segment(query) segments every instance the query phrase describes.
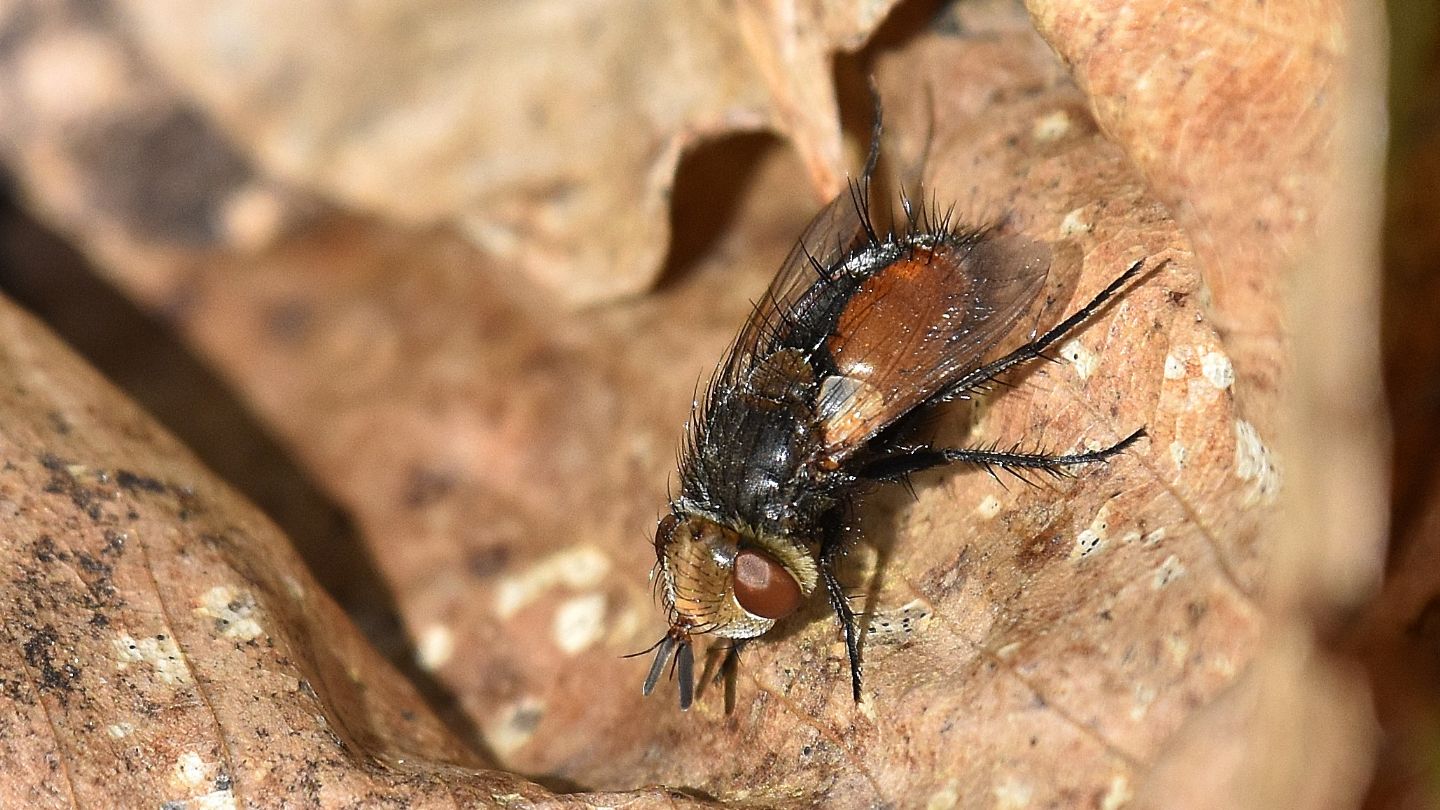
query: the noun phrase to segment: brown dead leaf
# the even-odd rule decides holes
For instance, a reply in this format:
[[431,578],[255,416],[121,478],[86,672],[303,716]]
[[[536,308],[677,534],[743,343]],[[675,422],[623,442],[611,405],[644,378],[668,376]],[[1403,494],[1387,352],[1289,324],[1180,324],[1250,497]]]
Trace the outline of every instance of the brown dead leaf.
[[1440,802],[1440,774],[1434,754],[1440,722],[1440,666],[1437,609],[1440,605],[1440,467],[1435,463],[1438,436],[1434,393],[1440,383],[1440,320],[1436,316],[1436,302],[1440,300],[1440,231],[1435,228],[1440,209],[1440,98],[1432,91],[1440,75],[1440,10],[1423,3],[1396,3],[1392,9],[1391,143],[1388,168],[1383,312],[1386,390],[1393,421],[1392,537],[1383,592],[1369,606],[1349,639],[1369,664],[1378,713],[1386,731],[1367,808],[1429,808]]
[[[298,30],[260,31],[261,7],[239,9],[233,28],[205,27],[219,4],[120,4],[137,33],[125,64],[162,72],[196,98],[209,143],[221,127],[269,176],[404,222],[466,221],[466,236],[312,208],[266,250],[243,254],[226,235],[183,249],[84,213],[102,179],[44,136],[68,131],[42,110],[0,139],[28,193],[140,299],[165,309],[357,520],[414,638],[420,662],[457,696],[499,766],[595,790],[665,784],[736,804],[803,806],[1267,806],[1310,785],[1298,807],[1344,806],[1363,788],[1371,743],[1366,691],[1314,642],[1310,609],[1341,605],[1374,580],[1379,502],[1347,500],[1349,534],[1291,516],[1327,553],[1299,562],[1273,528],[1282,479],[1300,514],[1346,483],[1374,492],[1378,438],[1357,433],[1349,466],[1316,487],[1306,470],[1334,464],[1287,448],[1333,431],[1336,419],[1290,420],[1287,365],[1354,372],[1366,351],[1291,360],[1282,282],[1311,256],[1329,190],[1374,199],[1364,149],[1346,175],[1332,156],[1354,39],[1338,3],[1252,12],[1235,4],[1032,4],[1033,20],[1008,2],[966,2],[939,14],[901,7],[866,58],[886,101],[888,167],[972,219],[1002,216],[1056,245],[1060,256],[1041,318],[1048,326],[1141,256],[1160,269],[1061,348],[1062,364],[1038,367],[974,410],[952,409],[943,436],[1065,449],[1110,442],[1144,424],[1149,440],[1104,468],[1034,489],[959,471],[920,479],[914,503],[903,492],[872,498],[845,575],[878,619],[897,619],[866,642],[867,702],[851,704],[841,645],[820,603],[746,655],[733,716],[713,693],[682,715],[669,692],[642,701],[643,663],[617,657],[648,645],[664,630],[644,576],[654,559],[648,540],[691,398],[814,206],[810,188],[829,190],[840,154],[829,94],[828,53],[860,43],[886,6],[742,3],[734,18],[705,7],[645,12],[674,45],[635,49],[634,4],[584,50],[585,16],[560,18],[551,38],[529,35],[549,4],[494,22],[495,8],[439,3],[397,11],[372,29],[315,18]],[[769,124],[794,141],[800,165],[739,140],[710,147],[681,168],[673,203],[677,226],[719,234],[649,296],[578,312],[558,306],[552,291],[510,278],[520,268],[590,299],[648,285],[662,256],[669,188],[680,153],[702,135]],[[525,119],[535,65],[592,70],[546,118]],[[109,115],[142,116],[185,103],[162,91]],[[1365,408],[1374,380],[1359,373],[1351,406]],[[474,67],[487,41],[499,59],[481,79]],[[1318,781],[1304,768],[1312,741],[1327,775]],[[565,52],[614,54],[603,71]],[[1334,260],[1314,272],[1319,291],[1338,277]],[[427,754],[417,770],[436,780],[438,755]],[[386,81],[366,85],[378,53]]]
[[185,90],[266,173],[344,205],[411,223],[452,223],[498,258],[578,302],[641,292],[653,283],[667,253],[669,192],[680,156],[699,142],[735,131],[770,127],[793,135],[818,186],[828,194],[839,189],[840,144],[828,60],[840,47],[857,48],[895,0],[858,0],[852,3],[678,3],[649,0],[583,5],[566,2],[492,3],[444,0],[373,6],[361,13],[337,14],[327,5],[220,1],[171,3],[123,0],[115,5],[139,47],[172,84]]
[[[0,509],[4,515],[3,651],[0,655],[0,704],[5,706],[0,804],[18,807],[141,805],[228,807],[296,803],[319,806],[393,801],[528,805],[554,798],[543,789],[506,773],[476,770],[482,763],[439,724],[411,687],[379,658],[311,578],[273,525],[195,463],[185,450],[13,305],[0,301],[0,425]],[[603,798],[605,802],[675,803],[656,790]]]

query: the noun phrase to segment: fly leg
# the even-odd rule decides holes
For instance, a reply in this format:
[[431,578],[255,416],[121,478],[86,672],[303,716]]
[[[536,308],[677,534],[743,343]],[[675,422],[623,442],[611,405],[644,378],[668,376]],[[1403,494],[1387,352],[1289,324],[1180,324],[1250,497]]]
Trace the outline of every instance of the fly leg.
[[726,715],[732,714],[737,702],[736,695],[739,661],[739,653],[746,640],[736,640],[731,643],[719,670],[716,675],[716,680],[723,680],[724,688],[724,709]]
[[[1080,309],[1044,334],[1004,356],[960,377],[943,388],[927,401],[931,403],[947,401],[979,390],[987,383],[1006,371],[1027,361],[1041,357],[1046,349],[1068,335],[1105,305],[1125,284],[1143,271],[1146,261],[1142,259],[1137,261]],[[1158,270],[1168,264],[1168,259],[1154,269]]]
[[707,651],[706,662],[700,677],[696,683],[695,698],[700,700],[708,685],[723,685],[725,710],[727,715],[733,712],[736,701],[735,691],[738,674],[740,651],[750,639],[735,639],[721,647],[713,646]]
[[952,463],[966,463],[976,465],[993,472],[994,468],[1013,470],[1027,469],[1040,470],[1053,475],[1064,475],[1069,467],[1104,462],[1127,449],[1145,435],[1145,428],[1140,428],[1112,446],[1098,450],[1068,455],[1054,455],[1042,453],[1027,453],[989,449],[939,448],[926,447],[897,451],[868,462],[859,469],[857,477],[875,481],[897,481],[917,472]]
[[824,582],[832,609],[843,628],[852,682],[853,698],[858,704],[861,699],[862,673],[859,649],[859,635],[854,612],[849,603],[848,598],[834,570],[843,548],[843,531],[838,510],[826,518],[820,552],[819,568],[821,577]]

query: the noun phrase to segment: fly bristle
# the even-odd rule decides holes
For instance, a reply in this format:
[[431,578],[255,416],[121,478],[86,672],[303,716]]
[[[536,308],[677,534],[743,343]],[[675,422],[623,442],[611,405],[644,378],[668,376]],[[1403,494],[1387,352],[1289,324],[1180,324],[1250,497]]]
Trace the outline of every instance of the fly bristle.
[[808,262],[819,278],[823,281],[833,281],[831,270],[816,259],[807,247],[802,245],[801,247]]
[[874,246],[882,244],[874,225],[869,197],[870,185],[868,177],[863,177],[859,182],[851,182],[850,191],[860,225],[868,240],[869,245]]

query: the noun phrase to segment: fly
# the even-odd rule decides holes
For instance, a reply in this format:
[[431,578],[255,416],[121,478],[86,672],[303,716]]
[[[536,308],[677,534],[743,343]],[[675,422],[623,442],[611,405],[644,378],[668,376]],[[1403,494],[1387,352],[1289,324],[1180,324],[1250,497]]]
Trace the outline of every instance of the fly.
[[969,396],[1006,371],[1031,361],[1081,325],[1143,270],[1138,260],[1076,312],[1042,335],[995,359],[985,360],[1039,295],[1050,268],[1050,246],[991,228],[964,228],[901,197],[906,222],[899,233],[876,230],[867,199],[877,156],[877,137],[860,179],[816,214],[725,355],[689,422],[679,464],[680,488],[655,532],[657,582],[671,627],[659,643],[642,691],[648,696],[673,655],[683,710],[694,698],[694,639],[701,635],[731,640],[723,666],[733,667],[742,644],[766,633],[823,587],[844,635],[855,701],[861,698],[862,672],[856,616],[834,571],[846,542],[842,523],[847,506],[866,489],[950,463],[1061,474],[1069,468],[1106,461],[1143,437],[1143,427],[1105,449],[1067,455],[970,448],[946,448],[910,441],[915,414],[941,402]]

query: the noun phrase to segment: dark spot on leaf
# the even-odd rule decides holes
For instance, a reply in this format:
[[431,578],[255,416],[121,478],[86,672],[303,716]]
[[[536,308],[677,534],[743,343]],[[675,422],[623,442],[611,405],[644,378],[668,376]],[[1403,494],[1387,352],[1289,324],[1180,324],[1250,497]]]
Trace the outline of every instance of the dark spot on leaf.
[[113,570],[111,566],[84,552],[79,552],[76,556],[76,562],[83,570],[89,573],[105,575],[110,574]]
[[37,561],[48,564],[58,560],[67,559],[67,555],[57,547],[52,537],[43,534],[34,544],[34,556]]
[[5,14],[0,15],[0,58],[8,57],[33,36],[42,23],[41,6],[33,4],[9,4]]
[[280,343],[293,346],[303,343],[310,333],[314,320],[314,314],[308,302],[292,300],[272,304],[264,309],[262,317],[265,331]]
[[130,112],[123,117],[97,125],[82,135],[73,150],[82,172],[92,180],[90,192],[94,204],[117,217],[140,236],[190,247],[208,247],[217,240],[220,211],[233,192],[249,179],[251,172],[245,161],[198,111],[179,105],[158,115]]
[[1192,626],[1198,626],[1200,622],[1208,612],[1208,606],[1202,602],[1191,602],[1187,604],[1187,611],[1188,617]]
[[1025,544],[1018,549],[1016,558],[1018,566],[1027,573],[1032,572],[1049,562],[1062,557],[1068,554],[1068,550],[1057,535],[1046,533],[1032,538]]
[[518,732],[525,733],[533,732],[538,726],[543,716],[543,711],[535,707],[522,707],[510,718],[509,725]]
[[429,469],[417,466],[411,470],[404,498],[405,505],[411,508],[419,508],[430,505],[440,500],[453,491],[457,482],[454,474],[447,471]]
[[39,673],[39,685],[42,690],[54,691],[61,694],[62,704],[66,702],[66,694],[74,690],[74,683],[80,676],[80,670],[73,664],[57,661],[57,648],[61,642],[55,627],[48,624],[32,633],[23,646],[25,661]]
[[138,490],[154,493],[161,493],[165,491],[165,486],[159,481],[153,478],[136,474],[127,470],[118,470],[115,479],[119,486],[132,492]]
[[64,436],[69,435],[72,429],[71,425],[60,412],[52,411],[48,415],[51,426],[57,434]]
[[480,578],[487,578],[495,576],[506,568],[510,561],[511,555],[511,547],[504,545],[491,545],[470,551],[466,559],[466,566],[471,575]]
[[18,679],[0,678],[0,693],[13,702],[21,705],[32,706],[35,702],[35,697],[25,681]]

